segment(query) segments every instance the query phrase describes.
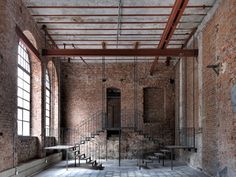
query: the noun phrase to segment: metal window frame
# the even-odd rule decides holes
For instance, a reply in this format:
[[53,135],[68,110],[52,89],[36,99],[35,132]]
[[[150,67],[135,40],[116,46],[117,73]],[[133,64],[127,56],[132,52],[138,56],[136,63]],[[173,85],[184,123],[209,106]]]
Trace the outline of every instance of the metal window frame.
[[[29,76],[30,80],[30,83],[29,83],[25,80],[22,78],[17,74],[17,92],[19,88],[28,93],[29,93],[29,100],[28,100],[17,95],[17,135],[20,136],[31,136],[32,134],[32,98],[32,69],[30,55],[29,51],[27,50],[27,46],[25,45],[23,41],[19,40],[18,42],[17,61],[17,73],[19,68],[20,69]],[[22,120],[19,120],[18,117],[18,110],[22,110],[23,113],[23,110],[29,111],[29,121],[24,121],[22,116]],[[22,80],[24,82],[30,85],[30,91],[28,91],[18,85],[18,78]],[[29,104],[29,109],[23,108],[25,107],[18,106],[18,98],[20,98],[20,99],[28,102]],[[19,56],[29,64],[29,71],[18,63],[19,61],[18,56],[19,58]],[[29,135],[23,135],[23,130],[24,128],[23,123],[25,122],[29,123]],[[25,53],[26,53],[28,57],[28,62],[21,54],[20,56],[18,47],[21,47]],[[18,122],[20,121],[22,125],[22,131],[20,135],[18,132]],[[24,46],[25,48],[25,49],[23,48]],[[21,115],[23,116],[23,114]]]
[[[51,94],[52,86],[51,79],[50,77],[48,68],[46,66],[45,78],[45,135],[46,137],[50,137],[51,136],[52,120],[51,112],[52,108],[51,109],[52,103],[51,104],[52,99],[52,92]],[[47,97],[49,100],[49,110],[48,110],[46,104],[47,106]],[[47,117],[49,120],[49,125],[46,125],[46,121]],[[50,92],[49,93],[49,98],[46,94],[46,91]],[[46,111],[50,111],[49,112],[49,116],[46,115]],[[47,86],[47,82],[49,86],[48,88]],[[47,132],[47,127],[48,129],[48,135]],[[48,81],[46,78],[46,77],[48,77]]]

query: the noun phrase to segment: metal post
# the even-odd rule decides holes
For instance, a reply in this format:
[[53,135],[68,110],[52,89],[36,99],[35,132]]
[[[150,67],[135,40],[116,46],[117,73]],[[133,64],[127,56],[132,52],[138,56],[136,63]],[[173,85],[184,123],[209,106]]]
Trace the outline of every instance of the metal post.
[[107,141],[108,143],[107,138],[106,136],[106,162],[107,160],[107,151],[108,153],[107,148]]
[[66,149],[66,170],[68,170],[68,149]]
[[171,170],[173,170],[173,157],[174,149],[172,147],[171,152]]
[[120,128],[119,135],[119,167],[121,164],[121,130]]

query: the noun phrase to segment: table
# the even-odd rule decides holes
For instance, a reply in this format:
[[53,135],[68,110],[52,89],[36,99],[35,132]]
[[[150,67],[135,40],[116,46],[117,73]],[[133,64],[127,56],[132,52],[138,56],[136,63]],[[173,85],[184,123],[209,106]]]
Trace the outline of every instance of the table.
[[194,147],[185,146],[171,145],[169,146],[164,146],[168,149],[170,149],[171,153],[171,170],[173,170],[173,158],[174,150],[177,149],[187,149],[192,148]]
[[48,150],[65,150],[66,152],[66,170],[68,170],[68,152],[69,150],[74,148],[74,146],[70,145],[57,145],[55,146],[46,147],[43,149]]

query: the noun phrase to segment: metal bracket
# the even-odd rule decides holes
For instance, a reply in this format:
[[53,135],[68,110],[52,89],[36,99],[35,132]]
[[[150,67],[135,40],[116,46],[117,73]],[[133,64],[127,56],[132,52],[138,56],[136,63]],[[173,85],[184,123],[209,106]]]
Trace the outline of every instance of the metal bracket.
[[212,68],[217,75],[219,75],[220,71],[221,64],[219,62],[218,64],[208,65],[207,68]]

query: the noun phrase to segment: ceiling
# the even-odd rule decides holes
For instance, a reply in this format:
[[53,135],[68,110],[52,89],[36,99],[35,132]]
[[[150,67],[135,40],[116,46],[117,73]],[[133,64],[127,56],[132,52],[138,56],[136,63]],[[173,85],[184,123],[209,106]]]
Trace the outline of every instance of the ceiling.
[[[65,48],[69,49],[76,48],[101,49],[103,40],[106,44],[106,49],[127,48],[134,48],[135,42],[139,42],[138,48],[157,48],[175,3],[175,0],[104,0],[49,0],[45,1],[37,0],[24,0],[25,5],[27,6],[36,22],[39,26],[46,25],[48,32],[59,48]],[[216,0],[189,0],[188,4],[166,48],[182,48],[186,41],[190,37],[191,33],[201,22],[207,13],[214,4]],[[106,61],[128,61],[133,60],[133,57],[106,57]],[[93,62],[101,60],[101,57],[83,57],[84,60],[88,62]],[[156,58],[152,57],[140,57],[138,61],[149,61],[151,62]],[[75,61],[82,61],[78,56]]]

